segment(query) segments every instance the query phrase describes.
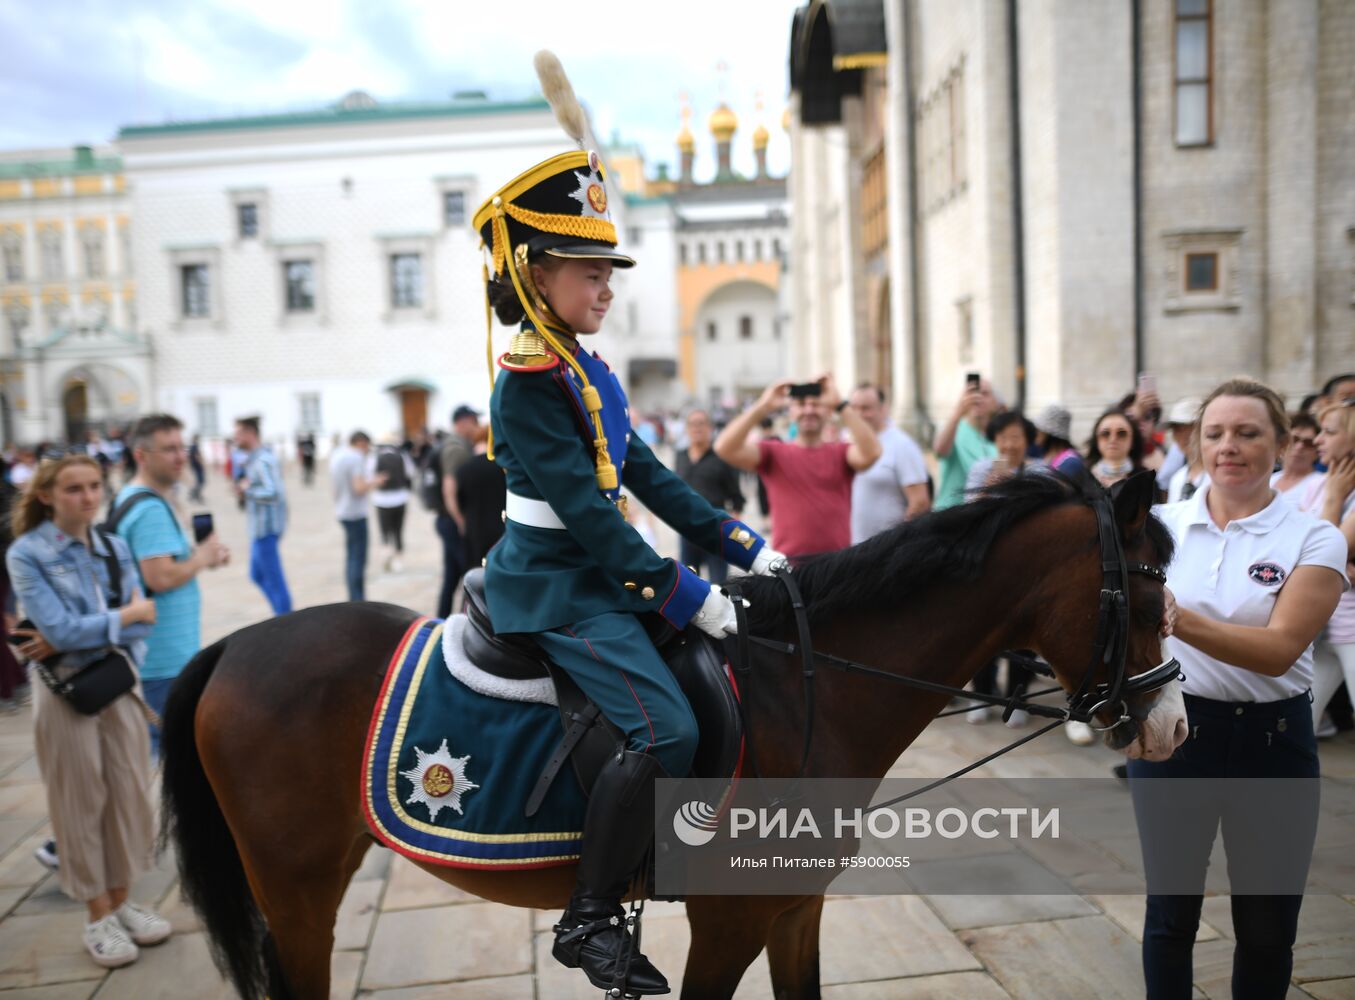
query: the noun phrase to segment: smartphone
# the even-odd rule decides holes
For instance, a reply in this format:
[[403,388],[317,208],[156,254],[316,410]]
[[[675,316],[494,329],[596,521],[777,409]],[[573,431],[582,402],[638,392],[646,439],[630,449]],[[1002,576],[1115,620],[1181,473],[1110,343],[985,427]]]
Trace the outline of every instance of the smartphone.
[[[11,645],[16,647],[21,644],[28,641],[28,637],[15,635],[12,631],[6,635],[6,641]],[[31,619],[26,618],[15,624],[15,629],[36,630],[36,627]]]
[[195,513],[192,517],[192,523],[195,542],[199,544],[212,535],[214,531],[213,515],[209,512]]
[[[49,668],[55,667],[61,660],[64,654],[60,651],[56,651],[52,655],[41,661],[42,665]],[[7,637],[7,642],[16,648],[23,643],[28,641],[28,637],[15,635],[11,632]],[[31,619],[25,618],[17,623],[15,628],[24,630],[39,631]]]
[[968,388],[978,389],[981,384],[981,376],[979,372],[970,372],[966,374],[966,384]]
[[1157,394],[1157,384],[1155,376],[1151,373],[1143,372],[1138,375],[1137,386],[1137,390],[1140,395]]
[[790,384],[788,391],[790,397],[796,399],[821,396],[822,390],[822,385],[816,381],[815,382],[799,383]]

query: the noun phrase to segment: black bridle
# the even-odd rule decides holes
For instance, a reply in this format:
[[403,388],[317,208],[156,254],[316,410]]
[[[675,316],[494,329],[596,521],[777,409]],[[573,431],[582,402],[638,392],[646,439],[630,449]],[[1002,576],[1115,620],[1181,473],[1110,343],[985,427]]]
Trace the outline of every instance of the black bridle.
[[[1146,563],[1127,561],[1110,494],[1098,486],[1082,491],[1096,515],[1102,574],[1097,625],[1090,661],[1077,689],[1068,696],[1064,708],[1031,701],[1058,688],[1004,698],[885,671],[813,649],[807,610],[791,571],[785,567],[774,571],[788,593],[798,633],[798,644],[748,635],[745,603],[736,582],[725,587],[734,604],[738,631],[735,640],[736,653],[733,668],[740,685],[740,709],[743,713],[752,676],[749,642],[788,655],[800,654],[804,683],[805,723],[801,762],[796,781],[804,777],[812,744],[814,721],[814,681],[816,660],[846,672],[863,674],[926,691],[1004,707],[1004,721],[1017,709],[1055,721],[974,763],[909,794],[874,807],[878,808],[915,796],[962,775],[1070,721],[1085,722],[1098,732],[1108,732],[1132,720],[1129,699],[1156,691],[1181,676],[1180,662],[1173,657],[1140,674],[1127,677],[1129,618],[1128,587],[1130,574],[1146,575],[1166,586],[1164,570]],[[1045,676],[1054,677],[1053,669],[1042,662],[1010,652],[1008,656]],[[760,781],[752,748],[752,739],[745,715],[744,726],[750,769]],[[1100,726],[1098,716],[1109,709],[1116,721]],[[1108,671],[1107,681],[1093,681],[1102,665]]]

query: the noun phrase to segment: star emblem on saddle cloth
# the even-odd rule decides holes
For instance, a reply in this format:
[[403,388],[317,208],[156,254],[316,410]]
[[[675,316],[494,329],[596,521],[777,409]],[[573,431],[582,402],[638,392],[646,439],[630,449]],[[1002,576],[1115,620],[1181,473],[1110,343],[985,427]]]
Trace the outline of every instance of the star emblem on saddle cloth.
[[417,764],[411,770],[399,772],[401,776],[412,781],[413,789],[405,804],[422,803],[429,809],[431,820],[435,820],[438,812],[447,806],[462,814],[461,795],[480,787],[466,778],[466,768],[470,755],[453,759],[449,751],[447,741],[443,739],[437,751],[428,754],[416,745]]

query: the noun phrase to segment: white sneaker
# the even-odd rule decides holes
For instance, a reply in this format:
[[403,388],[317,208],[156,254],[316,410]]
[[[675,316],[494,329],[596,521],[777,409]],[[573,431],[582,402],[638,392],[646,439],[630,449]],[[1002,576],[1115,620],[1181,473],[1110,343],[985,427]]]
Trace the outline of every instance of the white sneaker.
[[93,960],[99,965],[106,968],[114,968],[127,965],[135,961],[139,955],[139,949],[132,940],[116,915],[112,914],[86,926],[83,933],[83,940],[86,948]]
[[1070,720],[1065,723],[1065,733],[1070,742],[1078,746],[1090,746],[1095,740],[1095,733],[1087,723]]
[[1017,708],[1013,711],[1005,724],[1008,728],[1017,729],[1025,727],[1028,723],[1030,718],[1029,713],[1025,710]]
[[987,705],[982,705],[971,710],[965,714],[965,718],[966,722],[972,725],[978,725],[985,724],[990,720],[991,714],[991,707]]
[[52,871],[58,871],[60,863],[57,846],[55,839],[47,839],[34,850],[34,856],[42,865]]
[[1319,739],[1325,739],[1333,737],[1338,734],[1338,729],[1328,713],[1324,713],[1315,731],[1315,737]]
[[118,908],[114,915],[136,944],[142,946],[148,946],[160,943],[167,939],[172,933],[172,928],[169,922],[153,911],[128,901]]

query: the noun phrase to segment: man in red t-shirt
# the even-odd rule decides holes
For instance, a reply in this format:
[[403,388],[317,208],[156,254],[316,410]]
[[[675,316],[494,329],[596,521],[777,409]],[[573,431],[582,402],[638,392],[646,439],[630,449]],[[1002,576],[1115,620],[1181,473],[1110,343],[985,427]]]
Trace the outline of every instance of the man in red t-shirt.
[[[869,468],[881,455],[881,446],[873,429],[842,400],[830,374],[819,377],[820,395],[790,397],[791,380],[781,380],[767,387],[756,404],[729,423],[715,442],[716,455],[735,467],[757,472],[765,485],[772,514],[772,546],[791,557],[844,548],[849,545],[852,480],[855,473]],[[747,437],[754,427],[789,402],[797,433],[793,442],[770,440],[750,442]],[[836,417],[850,440],[828,442],[823,437],[828,422]]]

